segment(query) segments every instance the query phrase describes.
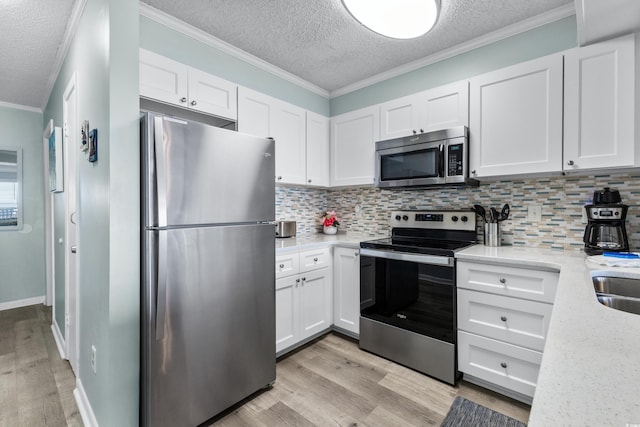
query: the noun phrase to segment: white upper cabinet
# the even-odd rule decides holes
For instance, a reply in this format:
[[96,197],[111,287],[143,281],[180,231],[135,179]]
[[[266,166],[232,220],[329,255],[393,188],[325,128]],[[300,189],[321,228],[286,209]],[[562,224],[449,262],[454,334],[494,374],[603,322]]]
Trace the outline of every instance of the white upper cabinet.
[[380,139],[385,140],[425,132],[459,126],[468,126],[469,97],[468,82],[462,81],[393,100],[380,104]]
[[380,134],[381,140],[385,140],[407,136],[419,132],[419,106],[420,98],[418,93],[393,100],[380,104],[380,121],[381,127]]
[[276,142],[276,176],[277,182],[302,185],[306,183],[306,111],[299,107],[278,100],[275,104],[274,117],[276,121],[272,132]]
[[419,111],[419,128],[425,132],[461,126],[469,126],[469,84],[467,80],[431,89],[421,94],[422,101]]
[[188,80],[189,108],[206,113],[235,120],[237,117],[237,85],[220,78],[189,67]]
[[234,120],[237,118],[237,86],[233,83],[172,60],[144,49],[140,49],[140,95],[146,98],[157,100],[166,103]]
[[176,105],[187,106],[188,96],[188,67],[182,64],[165,57],[141,48],[139,54],[140,94],[141,96]]
[[562,159],[563,57],[560,53],[505,68],[470,79],[470,146],[471,176],[476,178],[506,175],[558,172],[562,170]]
[[238,132],[264,137],[274,137],[276,144],[276,183],[305,184],[306,180],[306,113],[304,109],[249,89],[239,86],[238,93]]
[[237,128],[239,132],[262,137],[273,137],[273,127],[275,123],[274,114],[275,106],[272,98],[258,92],[253,91],[241,86],[238,89],[238,119]]
[[374,184],[374,165],[375,143],[379,138],[380,127],[379,122],[379,105],[365,108],[340,115],[331,118],[331,186]]
[[564,155],[563,170],[568,171],[603,168],[632,167],[637,165],[638,150],[635,146],[634,120],[635,112],[635,35],[630,35],[625,37],[571,50],[565,56]]
[[314,186],[329,187],[329,157],[330,125],[329,118],[318,114],[307,111],[306,116],[306,181],[307,185]]

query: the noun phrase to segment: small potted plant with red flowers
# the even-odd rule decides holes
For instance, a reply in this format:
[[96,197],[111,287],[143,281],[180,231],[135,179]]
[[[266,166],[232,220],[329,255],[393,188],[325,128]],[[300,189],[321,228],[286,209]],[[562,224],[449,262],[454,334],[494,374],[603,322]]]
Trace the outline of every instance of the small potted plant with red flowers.
[[323,230],[324,234],[330,234],[332,235],[337,233],[338,227],[340,224],[337,219],[335,211],[327,211],[322,217]]

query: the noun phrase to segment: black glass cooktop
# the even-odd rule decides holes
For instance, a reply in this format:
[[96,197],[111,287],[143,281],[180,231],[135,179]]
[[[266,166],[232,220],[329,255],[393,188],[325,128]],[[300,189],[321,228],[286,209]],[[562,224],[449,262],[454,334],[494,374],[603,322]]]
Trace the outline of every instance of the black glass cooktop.
[[388,250],[402,252],[416,253],[432,255],[449,256],[453,256],[455,251],[463,249],[476,243],[475,241],[461,241],[423,238],[397,237],[389,237],[380,239],[362,242],[360,243],[361,248]]

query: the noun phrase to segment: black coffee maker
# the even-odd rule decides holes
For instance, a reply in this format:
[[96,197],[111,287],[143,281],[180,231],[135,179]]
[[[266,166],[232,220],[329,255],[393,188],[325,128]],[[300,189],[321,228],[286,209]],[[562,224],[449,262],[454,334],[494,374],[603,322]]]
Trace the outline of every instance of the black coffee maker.
[[625,226],[625,222],[628,206],[621,203],[621,199],[619,191],[606,187],[602,190],[594,192],[592,204],[585,206],[588,220],[583,240],[585,245],[585,252],[590,255],[594,255],[601,254],[605,252],[629,252],[629,246]]

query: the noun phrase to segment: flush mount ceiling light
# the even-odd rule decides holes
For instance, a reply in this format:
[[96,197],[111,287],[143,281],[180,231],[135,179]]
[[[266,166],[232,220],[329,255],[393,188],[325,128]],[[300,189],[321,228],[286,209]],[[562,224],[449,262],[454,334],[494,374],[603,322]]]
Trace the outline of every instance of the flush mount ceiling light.
[[385,36],[398,39],[409,39],[418,37],[428,32],[434,25],[438,16],[440,5],[440,0],[341,0],[349,13],[359,22],[373,31]]

